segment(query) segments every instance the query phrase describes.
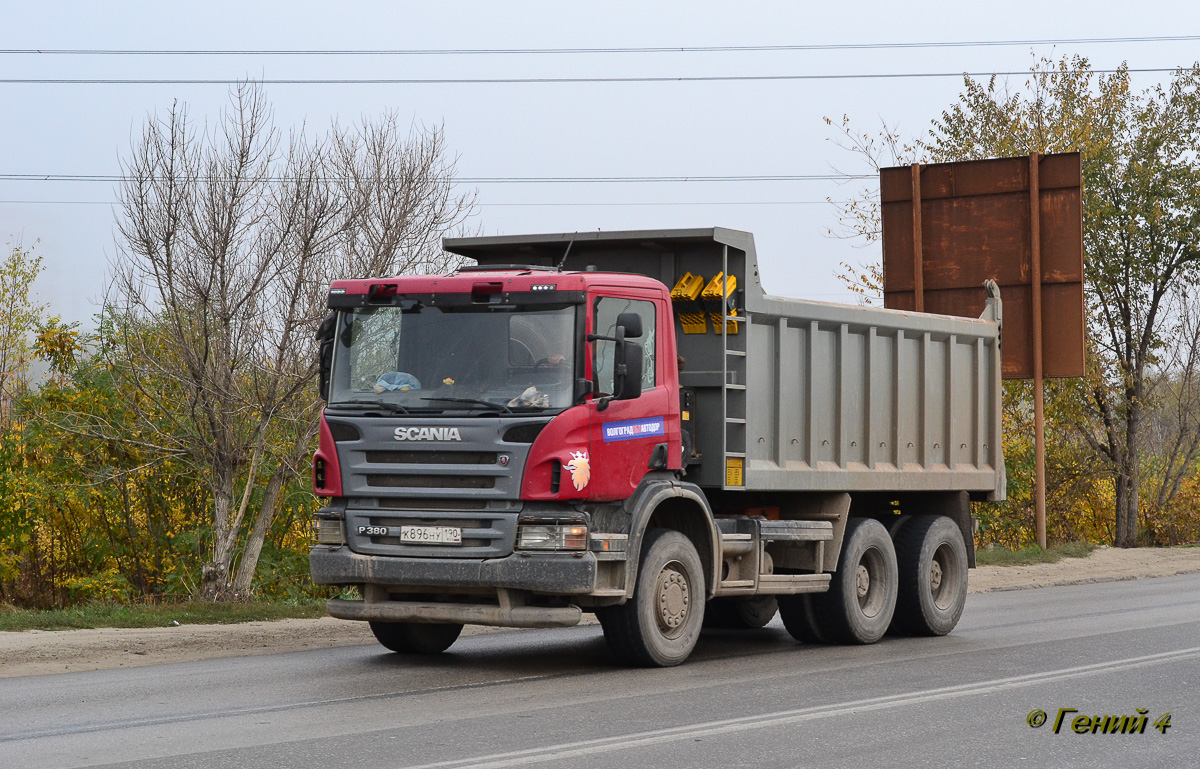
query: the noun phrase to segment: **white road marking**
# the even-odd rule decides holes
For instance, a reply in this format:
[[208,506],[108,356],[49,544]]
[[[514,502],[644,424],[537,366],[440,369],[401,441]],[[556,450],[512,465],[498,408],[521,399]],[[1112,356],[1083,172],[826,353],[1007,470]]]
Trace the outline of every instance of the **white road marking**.
[[786,725],[836,716],[990,693],[1066,679],[1164,664],[1200,657],[1200,646],[1173,651],[967,684],[923,690],[901,694],[680,726],[609,737],[406,767],[413,769],[497,769],[535,763],[560,760],[664,743]]

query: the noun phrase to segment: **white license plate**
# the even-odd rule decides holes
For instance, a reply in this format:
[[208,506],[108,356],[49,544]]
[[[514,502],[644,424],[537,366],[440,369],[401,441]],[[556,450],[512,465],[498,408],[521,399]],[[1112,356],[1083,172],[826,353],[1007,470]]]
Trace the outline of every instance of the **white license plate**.
[[401,526],[400,531],[400,538],[402,542],[425,544],[461,544],[461,528],[444,526]]

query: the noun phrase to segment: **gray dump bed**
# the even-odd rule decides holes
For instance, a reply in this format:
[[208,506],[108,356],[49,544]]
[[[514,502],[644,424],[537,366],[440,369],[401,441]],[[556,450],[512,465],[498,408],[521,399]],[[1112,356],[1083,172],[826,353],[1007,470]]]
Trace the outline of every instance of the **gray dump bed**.
[[[703,315],[704,332],[698,332],[696,309],[720,309],[718,304],[677,301],[674,320],[680,355],[686,360],[680,373],[680,386],[695,389],[699,463],[689,468],[688,481],[729,491],[970,492],[978,499],[1003,500],[1005,484],[1001,449],[1000,300],[994,295],[979,320],[774,297],[763,293],[752,234],[714,227],[710,229],[590,233],[451,239],[445,249],[490,264],[557,265],[572,242],[564,269],[638,273],[654,278],[671,288],[688,272],[708,283],[719,273],[737,280],[729,301],[735,308],[722,329],[719,312]],[[685,333],[684,316],[689,314],[691,333]]]

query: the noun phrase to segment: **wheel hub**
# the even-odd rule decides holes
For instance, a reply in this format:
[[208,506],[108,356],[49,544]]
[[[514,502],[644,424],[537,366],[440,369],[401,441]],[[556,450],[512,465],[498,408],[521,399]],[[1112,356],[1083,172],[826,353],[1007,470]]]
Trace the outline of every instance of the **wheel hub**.
[[688,617],[690,609],[690,587],[684,574],[673,563],[667,565],[660,574],[657,583],[657,608],[656,617],[661,630],[669,636],[681,630]]
[[941,585],[943,577],[943,572],[942,565],[935,559],[931,562],[930,575],[930,588],[932,593],[937,593]]
[[868,568],[864,564],[860,564],[857,569],[856,584],[856,588],[857,596],[860,600],[866,597],[870,589],[870,584],[871,580]]

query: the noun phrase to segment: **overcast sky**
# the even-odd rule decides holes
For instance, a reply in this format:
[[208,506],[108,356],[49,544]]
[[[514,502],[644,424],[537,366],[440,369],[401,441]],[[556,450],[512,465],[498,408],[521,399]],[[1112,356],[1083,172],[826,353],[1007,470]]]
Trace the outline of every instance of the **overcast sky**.
[[[396,55],[77,55],[13,53],[15,49],[194,50],[429,50],[753,46],[1055,40],[1200,35],[1200,5],[1193,2],[884,3],[616,2],[593,3],[373,2],[37,3],[6,1],[0,13],[0,79],[407,79],[788,76],[1026,71],[1036,55],[1086,54],[1095,67],[1170,68],[1200,60],[1200,40],[1179,41],[710,52]],[[547,177],[802,176],[867,171],[859,159],[838,148],[824,118],[847,114],[863,130],[876,130],[882,119],[909,135],[921,132],[961,92],[962,76],[752,81],[434,84],[277,84],[266,87],[280,126],[322,127],[394,110],[406,119],[443,127],[461,177]],[[228,86],[217,84],[22,84],[0,82],[0,243],[36,244],[47,268],[38,295],[68,320],[88,321],[97,310],[114,245],[115,185],[111,182],[4,180],[3,174],[114,174],[149,113],[186,101],[194,117],[213,116],[227,101]],[[835,276],[838,263],[878,260],[878,251],[825,235],[837,218],[826,198],[844,199],[853,188],[821,180],[663,183],[480,184],[475,225],[487,234],[723,226],[755,233],[766,291],[828,301],[853,301]],[[1168,76],[1146,73],[1134,81],[1140,88]]]

